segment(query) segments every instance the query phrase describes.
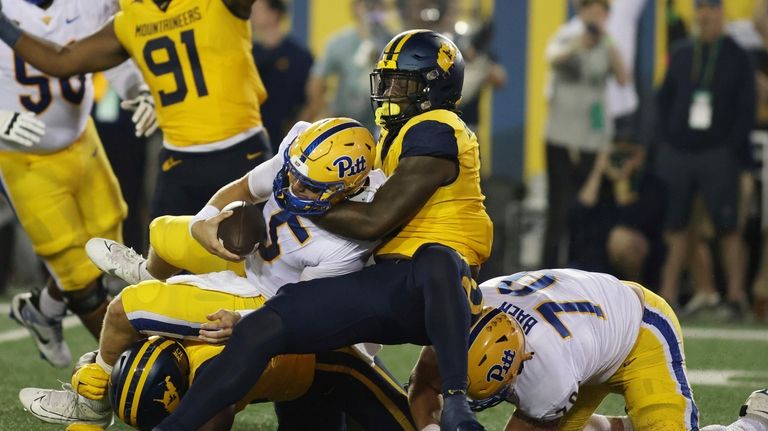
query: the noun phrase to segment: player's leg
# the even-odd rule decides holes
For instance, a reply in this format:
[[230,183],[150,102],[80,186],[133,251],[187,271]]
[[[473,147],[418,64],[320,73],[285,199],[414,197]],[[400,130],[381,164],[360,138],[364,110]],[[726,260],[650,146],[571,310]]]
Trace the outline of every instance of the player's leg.
[[[323,410],[331,412],[343,412],[356,423],[366,430],[416,430],[415,425],[410,413],[405,392],[399,384],[378,359],[373,367],[369,361],[363,359],[350,348],[316,354],[315,376],[312,387],[303,397],[287,404],[276,404],[281,429],[290,430],[313,429],[314,416],[306,415],[294,417],[293,413],[299,413],[312,404],[316,409],[318,402]],[[326,429],[338,429],[332,421]],[[338,415],[331,417],[337,419]]]
[[387,344],[416,343],[428,343],[423,318],[423,298],[406,289],[411,272],[412,261],[387,261],[344,276],[317,279],[297,284],[286,285],[260,309],[244,317],[237,325],[224,350],[199,377],[175,413],[164,421],[159,428],[165,431],[193,429],[203,423],[221,408],[241,398],[258,379],[272,357],[285,352],[298,353],[327,351],[365,341]]
[[263,302],[263,297],[241,297],[221,292],[205,290],[195,286],[180,284],[168,285],[158,281],[147,281],[135,286],[128,287],[110,304],[104,323],[104,328],[95,362],[79,369],[72,377],[72,387],[78,394],[94,400],[103,399],[112,369],[120,354],[139,339],[147,336],[160,334],[180,338],[196,338],[201,323],[207,322],[206,316],[222,308],[233,310],[248,310],[260,307]]
[[622,366],[608,382],[614,392],[624,393],[628,414],[634,430],[677,430],[684,431],[698,428],[698,411],[687,376],[683,346],[682,332],[677,319],[670,306],[661,297],[644,288],[645,306],[639,335],[635,345]]
[[[101,320],[97,315],[105,310],[106,297],[99,279],[101,274],[85,255],[82,249],[91,227],[81,210],[81,201],[85,196],[100,214],[97,223],[100,233],[114,233],[119,236],[120,224],[125,215],[126,209],[119,193],[119,189],[101,148],[90,122],[83,135],[67,149],[54,154],[44,155],[22,154],[7,154],[0,158],[0,168],[7,193],[21,223],[29,235],[37,254],[43,258],[50,274],[61,289],[70,309],[78,314],[91,332],[98,337]],[[51,340],[39,336],[36,327],[42,327],[46,322],[33,320],[34,301],[21,297],[14,300],[13,315],[30,329],[39,346],[49,344]],[[48,359],[63,367],[69,363],[71,357],[67,354],[58,360],[41,348]],[[62,316],[47,316],[53,318],[52,326]],[[42,295],[43,304],[48,303],[48,297]]]
[[[412,279],[414,287],[423,294],[425,327],[430,341],[436,353],[438,365],[442,379],[441,391],[443,396],[444,406],[441,418],[441,426],[451,430],[463,423],[476,423],[466,398],[467,378],[467,356],[470,321],[473,313],[480,314],[482,303],[482,297],[470,275],[469,268],[454,250],[440,245],[428,245],[420,249],[413,257]],[[475,301],[468,303],[468,296]]]

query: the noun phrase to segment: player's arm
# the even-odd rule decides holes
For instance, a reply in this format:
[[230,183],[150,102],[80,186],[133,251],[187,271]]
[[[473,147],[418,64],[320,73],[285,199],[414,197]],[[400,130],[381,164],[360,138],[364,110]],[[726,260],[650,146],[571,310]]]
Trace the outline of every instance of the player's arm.
[[233,14],[239,18],[244,19],[249,19],[250,17],[252,6],[255,2],[255,0],[222,0],[226,6]]
[[382,238],[411,219],[440,187],[451,182],[456,176],[458,167],[456,159],[428,156],[402,157],[396,170],[386,183],[380,187],[371,203],[345,202],[335,205],[324,215],[315,219],[316,223],[323,228],[334,233],[351,238],[370,241]]
[[190,221],[190,232],[194,239],[199,243],[209,252],[224,259],[234,262],[241,261],[241,257],[227,250],[218,238],[218,227],[221,221],[232,215],[232,211],[220,211],[228,204],[235,201],[245,201],[253,204],[256,200],[250,191],[248,183],[248,173],[242,177],[224,186],[215,193],[204,208],[199,211]]
[[418,429],[423,429],[431,424],[439,425],[439,421],[442,408],[442,400],[440,394],[441,381],[435,351],[431,346],[427,346],[422,349],[419,359],[410,374],[408,389],[408,401],[411,412]]
[[[113,20],[109,21],[101,30],[79,41],[67,46],[61,46],[18,29],[0,10],[0,38],[5,42],[28,63],[48,75],[58,77],[68,77],[73,75],[101,71],[114,67],[127,60],[129,56],[119,41],[114,31]],[[16,29],[17,34],[10,26]]]

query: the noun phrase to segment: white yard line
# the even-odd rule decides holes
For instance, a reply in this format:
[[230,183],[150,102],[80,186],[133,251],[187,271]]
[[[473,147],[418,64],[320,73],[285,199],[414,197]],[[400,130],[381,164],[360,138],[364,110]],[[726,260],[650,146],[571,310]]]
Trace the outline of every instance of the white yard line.
[[[0,332],[0,343],[14,341],[26,338],[28,338],[30,335],[27,329],[20,327],[19,328],[7,331]],[[81,324],[79,320],[76,316],[67,316],[63,321],[63,328],[70,328],[76,326],[80,326]]]
[[755,341],[768,343],[768,330],[764,329],[725,329],[696,327],[683,327],[683,335],[684,339],[718,339],[740,341]]

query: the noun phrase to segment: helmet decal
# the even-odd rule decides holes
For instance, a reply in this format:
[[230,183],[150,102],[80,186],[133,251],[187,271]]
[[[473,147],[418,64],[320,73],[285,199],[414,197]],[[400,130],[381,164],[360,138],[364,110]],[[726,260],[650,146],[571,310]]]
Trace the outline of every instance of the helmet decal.
[[297,136],[295,140],[284,150],[284,165],[273,181],[273,193],[278,206],[287,211],[299,215],[321,215],[330,208],[332,204],[358,191],[364,184],[375,158],[374,148],[375,144],[371,133],[357,121],[349,118],[329,118],[315,122]]
[[349,176],[355,175],[363,171],[367,168],[367,164],[365,156],[360,156],[357,160],[353,162],[352,158],[348,156],[342,156],[333,161],[333,165],[338,167],[338,174],[339,178],[343,178]]
[[456,55],[456,49],[455,45],[447,43],[442,43],[438,51],[437,56],[437,63],[440,68],[446,73],[454,63]]

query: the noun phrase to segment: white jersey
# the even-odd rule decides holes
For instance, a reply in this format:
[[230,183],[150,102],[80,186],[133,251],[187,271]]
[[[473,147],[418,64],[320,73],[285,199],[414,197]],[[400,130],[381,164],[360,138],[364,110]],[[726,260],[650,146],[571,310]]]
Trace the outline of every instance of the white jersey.
[[[367,258],[377,243],[354,240],[336,235],[320,228],[307,218],[292,214],[280,208],[271,192],[264,208],[263,213],[267,228],[268,243],[261,246],[257,253],[248,257],[246,263],[247,277],[256,284],[266,297],[273,297],[283,285],[309,279],[341,275],[356,271],[363,267]],[[268,162],[272,164],[268,177],[261,172],[255,171],[249,180],[253,189],[253,182],[266,183],[270,190],[274,178],[286,162],[285,157],[287,149],[299,133],[306,129],[310,124],[301,122],[296,125],[283,140],[273,159]],[[369,175],[368,191],[374,191],[387,179],[382,171],[372,171]],[[367,193],[365,199],[370,200],[373,193]]]
[[[0,110],[19,112],[29,111],[35,113],[46,126],[46,132],[40,143],[31,148],[8,144],[0,140],[0,151],[13,151],[43,153],[51,153],[67,147],[83,133],[93,102],[93,88],[91,74],[73,76],[67,79],[49,77],[25,62],[5,44],[0,44]],[[45,10],[23,0],[2,0],[4,13],[24,31],[60,45],[66,45],[90,35],[99,30],[119,8],[117,0],[56,0]],[[132,85],[141,81],[139,72],[133,65],[130,71],[134,78],[125,80],[124,85]]]
[[[283,139],[275,156],[252,170],[249,174],[249,185],[252,195],[261,201],[266,200],[263,215],[267,226],[267,239],[257,251],[246,258],[246,280],[230,271],[200,275],[183,275],[170,278],[168,283],[189,283],[205,289],[214,290],[245,296],[263,295],[268,298],[274,296],[282,285],[317,278],[330,277],[347,274],[361,269],[378,242],[359,241],[336,235],[320,228],[307,218],[292,214],[279,207],[272,192],[273,179],[283,167],[285,150],[297,136],[311,124],[299,121]],[[370,171],[367,186],[352,199],[366,202],[372,200],[375,191],[387,180],[382,170]]]
[[525,363],[523,371],[512,385],[511,395],[507,400],[513,403],[528,417],[544,420],[553,420],[563,416],[573,405],[578,395],[579,386],[604,382],[616,372],[636,342],[642,318],[642,304],[633,290],[611,275],[570,269],[554,269],[519,273],[486,281],[480,285],[484,299],[484,304],[504,311],[518,321],[526,336],[526,350],[534,352],[533,358]]

